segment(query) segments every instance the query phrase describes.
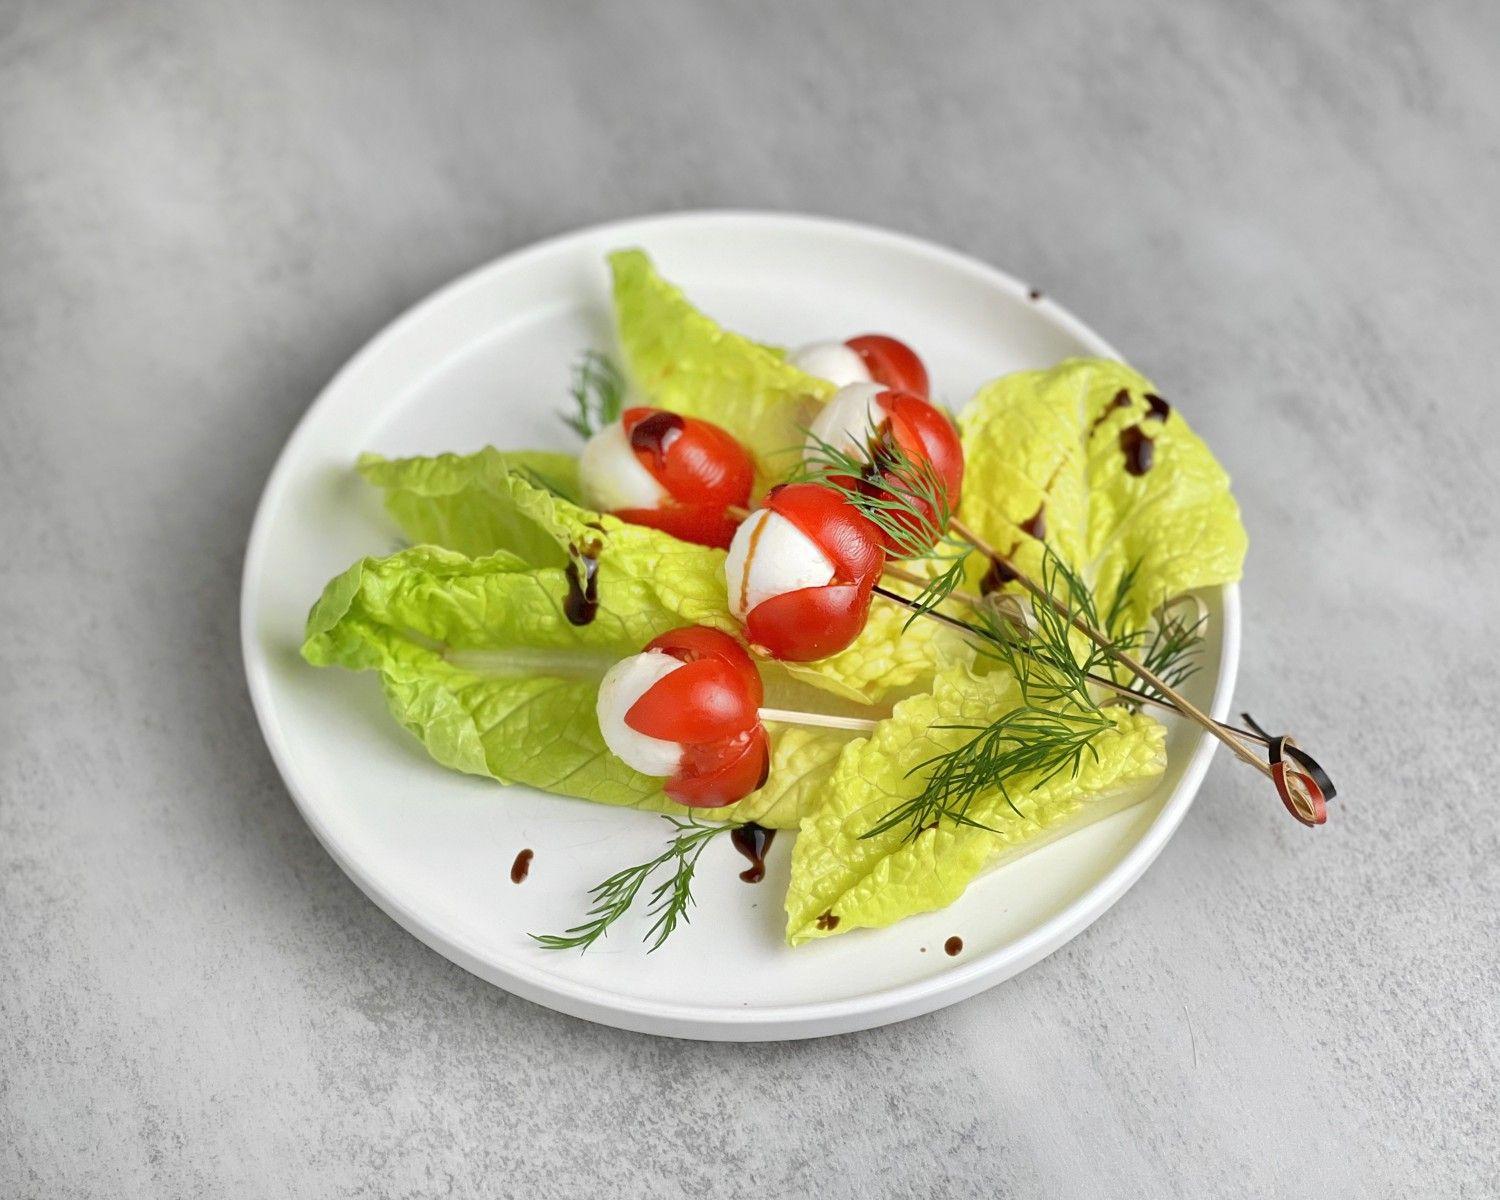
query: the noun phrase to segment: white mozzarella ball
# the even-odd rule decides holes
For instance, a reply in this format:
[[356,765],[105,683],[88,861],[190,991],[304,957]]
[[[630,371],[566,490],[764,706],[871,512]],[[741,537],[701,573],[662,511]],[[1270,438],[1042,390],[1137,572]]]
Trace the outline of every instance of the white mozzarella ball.
[[769,509],[758,509],[740,524],[731,543],[725,565],[730,611],[743,621],[749,611],[767,599],[799,589],[827,585],[835,576],[834,565],[821,548],[790,521]]
[[788,354],[789,363],[805,373],[832,383],[838,387],[853,383],[870,381],[871,376],[861,356],[842,342],[818,342],[799,347]]
[[645,775],[664,777],[674,774],[680,764],[684,750],[683,744],[643,734],[627,725],[624,717],[638,699],[658,681],[684,665],[680,660],[658,650],[650,650],[622,660],[607,672],[600,684],[596,709],[600,729],[608,749],[629,766]]
[[856,383],[839,388],[812,421],[804,453],[809,460],[816,457],[820,442],[850,454],[862,453],[872,434],[887,417],[875,400],[888,389],[878,383]]
[[667,491],[641,463],[632,449],[622,421],[617,421],[596,432],[585,445],[580,460],[580,475],[586,503],[598,511],[657,508],[668,496]]

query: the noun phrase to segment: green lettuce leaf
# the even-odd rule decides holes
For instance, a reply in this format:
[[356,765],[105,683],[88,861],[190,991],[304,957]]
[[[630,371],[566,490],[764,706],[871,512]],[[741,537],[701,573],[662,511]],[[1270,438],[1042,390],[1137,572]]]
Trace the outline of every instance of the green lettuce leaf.
[[1019,815],[998,792],[976,799],[968,814],[990,830],[944,823],[907,842],[898,828],[867,839],[862,837],[888,811],[921,792],[924,762],[965,742],[973,733],[944,726],[987,724],[1021,701],[1015,678],[1000,672],[980,677],[960,668],[940,675],[932,692],[902,700],[871,735],[845,747],[826,787],[826,799],[804,818],[793,852],[792,873],[786,901],[788,940],[792,945],[856,928],[881,926],[952,903],[982,870],[1008,856],[1017,856],[1144,797],[1165,764],[1165,729],[1151,718],[1110,709],[1115,729],[1097,736],[1076,777],[1060,775],[1044,782],[1017,780],[1010,797]]
[[[1042,532],[1048,545],[1093,587],[1100,612],[1107,611],[1128,569],[1140,564],[1123,612],[1132,628],[1142,627],[1160,602],[1186,591],[1239,579],[1247,540],[1225,471],[1176,410],[1163,421],[1150,415],[1151,382],[1119,361],[1077,358],[1047,370],[1012,374],[983,387],[961,414],[966,476],[960,515],[978,533],[1035,578],[1042,572]],[[1130,474],[1120,436],[1133,427],[1150,437],[1154,463],[1142,475]]]
[[[310,613],[302,655],[313,665],[376,671],[393,717],[420,740],[434,759],[453,769],[599,802],[681,814],[687,811],[664,797],[659,779],[639,775],[607,751],[594,716],[598,681],[613,663],[667,629],[715,616],[720,606],[667,581],[682,574],[672,555],[683,544],[662,535],[656,553],[609,545],[601,553],[599,618],[583,626],[570,624],[561,607],[569,585],[561,568],[534,569],[507,550],[475,559],[439,547],[418,546],[385,558],[366,558],[332,581]],[[815,802],[849,735],[825,729],[773,728],[773,763],[767,787],[730,807],[695,812],[712,819],[754,820],[770,827],[793,829]]]
[[439,545],[474,557],[508,549],[536,566],[562,566],[569,541],[599,517],[581,507],[577,457],[564,454],[538,451],[501,451],[489,447],[470,455],[447,454],[391,460],[376,454],[362,454],[357,466],[363,478],[384,491],[386,507],[411,542]]
[[796,464],[806,429],[818,407],[835,390],[831,384],[795,369],[775,350],[728,331],[693,306],[676,287],[657,274],[648,256],[641,250],[621,250],[610,255],[618,335],[626,366],[635,387],[654,405],[711,421],[728,430],[750,450],[756,461],[761,489],[783,480]]

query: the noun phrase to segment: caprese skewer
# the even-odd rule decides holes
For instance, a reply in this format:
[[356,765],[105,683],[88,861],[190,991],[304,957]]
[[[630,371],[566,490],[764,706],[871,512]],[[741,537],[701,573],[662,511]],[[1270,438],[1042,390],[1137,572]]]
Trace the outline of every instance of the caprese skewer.
[[726,431],[710,422],[657,408],[632,407],[592,436],[582,452],[580,466],[586,503],[626,521],[652,527],[687,541],[722,549],[729,545],[754,482],[754,466],[744,447]]
[[762,720],[825,726],[866,733],[874,726],[871,720],[762,708],[763,686],[754,661],[733,637],[709,627],[691,626],[672,630],[652,640],[641,652],[619,661],[601,680],[595,711],[606,747],[627,765],[645,775],[665,778],[664,791],[671,799],[690,807],[720,807],[740,800],[765,784],[770,768],[770,742]]
[[744,623],[751,646],[773,658],[796,662],[814,661],[836,653],[853,642],[865,625],[873,589],[886,562],[879,530],[836,490],[819,484],[795,483],[773,488],[762,506],[747,516],[731,540],[725,566],[730,611]]
[[928,374],[920,357],[902,341],[887,335],[866,334],[840,342],[816,342],[797,348],[788,355],[788,361],[804,373],[826,380],[840,387],[853,383],[872,382],[927,398],[929,394]]

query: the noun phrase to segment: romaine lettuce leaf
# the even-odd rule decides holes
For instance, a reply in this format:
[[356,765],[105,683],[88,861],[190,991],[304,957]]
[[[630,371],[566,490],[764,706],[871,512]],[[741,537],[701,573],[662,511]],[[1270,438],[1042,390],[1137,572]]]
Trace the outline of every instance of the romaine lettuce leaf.
[[905,842],[901,828],[863,839],[884,814],[920,792],[928,759],[963,744],[973,733],[949,726],[987,724],[1021,701],[1015,678],[1001,671],[980,677],[962,668],[940,674],[932,692],[902,700],[872,734],[845,747],[825,789],[825,799],[805,816],[794,848],[791,880],[786,900],[788,940],[792,945],[856,928],[881,926],[953,903],[982,869],[1006,855],[1018,855],[1054,837],[1142,798],[1165,766],[1164,728],[1151,718],[1108,708],[1116,728],[1096,737],[1076,776],[1060,775],[1044,782],[1016,780],[1010,796],[1021,816],[996,792],[977,798],[968,815],[996,832],[944,822]]
[[648,256],[639,249],[618,251],[610,255],[618,336],[632,384],[653,405],[715,422],[740,440],[755,457],[760,490],[783,480],[797,464],[806,429],[819,404],[832,394],[834,386],[792,367],[779,352],[726,330],[693,306],[678,288],[657,274]]
[[[600,617],[587,625],[571,625],[561,610],[568,585],[562,569],[534,569],[506,550],[475,559],[434,546],[417,546],[386,558],[364,558],[328,585],[309,617],[303,655],[313,665],[377,671],[392,714],[443,766],[604,803],[679,814],[687,811],[662,795],[661,781],[632,771],[605,748],[595,717],[598,680],[613,663],[667,629],[704,618],[700,597],[661,581],[677,573],[670,550],[685,545],[662,535],[665,547],[653,556],[615,547],[601,552]],[[769,786],[730,807],[698,813],[712,819],[757,821],[770,827],[793,828],[819,797],[826,777],[849,735],[830,730],[779,727],[772,729],[773,759]]]
[[501,451],[488,447],[469,455],[448,454],[392,460],[368,452],[357,463],[362,477],[385,492],[385,505],[411,543],[432,543],[475,557],[505,548],[536,566],[562,566],[566,557],[566,545],[598,516],[581,507],[577,457],[544,451]]
[[[1150,414],[1151,382],[1119,361],[1077,358],[1048,370],[1013,373],[982,388],[960,416],[967,470],[960,515],[968,525],[1035,578],[1041,575],[1042,545],[1037,534],[1093,587],[1100,612],[1107,611],[1128,568],[1140,564],[1123,612],[1133,629],[1144,626],[1153,608],[1181,592],[1239,579],[1247,540],[1225,471],[1175,409],[1164,421]],[[1151,464],[1142,474],[1130,473],[1122,435],[1150,437]]]

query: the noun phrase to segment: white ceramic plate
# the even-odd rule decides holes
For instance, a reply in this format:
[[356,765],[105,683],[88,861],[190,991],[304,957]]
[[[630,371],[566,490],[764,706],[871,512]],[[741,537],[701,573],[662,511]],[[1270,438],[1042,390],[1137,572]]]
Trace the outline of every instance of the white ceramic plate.
[[[581,349],[612,344],[605,252],[640,244],[695,301],[733,328],[782,345],[885,329],[913,343],[931,367],[935,395],[958,404],[988,378],[1079,354],[1114,355],[1110,347],[1068,313],[997,270],[928,243],[848,223],[771,214],[716,212],[641,219],[589,229],[512,254],[461,279],[407,313],[362,350],[318,397],[285,447],[264,492],[246,555],[241,629],[249,686],[267,744],[305,818],[334,859],[381,908],[425,943],[482,978],[530,1000],[590,1020],[661,1035],[747,1041],[826,1035],[876,1026],[950,1005],[1012,976],[1069,940],[1105,911],[1146,869],[1184,817],[1216,744],[1185,725],[1172,729],[1167,773],[1147,801],[987,875],[946,911],[789,950],[780,938],[792,834],[779,835],[764,883],[748,886],[737,877],[743,863],[726,840],[713,843],[700,864],[694,921],[650,956],[627,920],[589,954],[543,952],[525,935],[562,930],[584,912],[588,885],[659,850],[667,830],[657,817],[495,784],[442,770],[388,717],[374,677],[308,667],[297,656],[306,612],[326,581],[361,555],[393,550],[398,533],[350,464],[363,449],[398,455],[481,448],[577,447],[558,418],[570,366]],[[1209,595],[1212,636],[1192,697],[1224,716],[1239,654],[1237,590]],[[536,851],[529,878],[518,887],[508,873],[520,849]],[[942,949],[953,934],[965,945],[955,958]]]

